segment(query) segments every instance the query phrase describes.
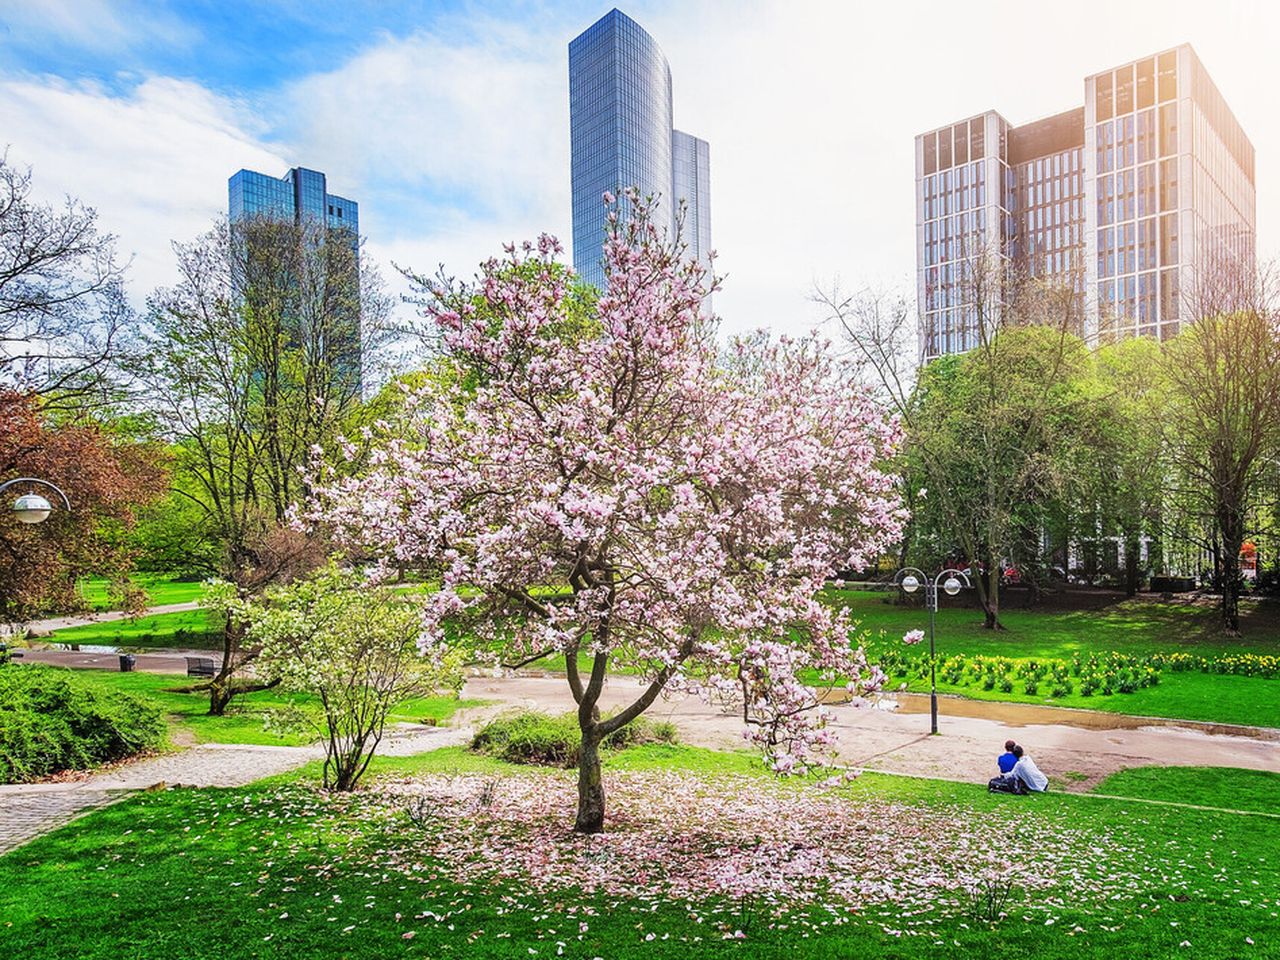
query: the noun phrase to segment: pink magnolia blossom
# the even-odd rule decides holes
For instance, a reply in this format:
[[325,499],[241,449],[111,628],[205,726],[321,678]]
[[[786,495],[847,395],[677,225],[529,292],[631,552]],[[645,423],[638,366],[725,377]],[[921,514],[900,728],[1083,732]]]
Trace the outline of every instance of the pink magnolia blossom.
[[[571,297],[557,242],[545,236],[484,265],[462,311],[441,290],[428,302],[443,350],[427,386],[412,396],[408,421],[385,428],[364,477],[340,480],[322,470],[314,480],[315,497],[299,520],[328,527],[343,544],[434,573],[440,587],[429,597],[420,645],[426,655],[446,644],[471,643],[476,655],[504,665],[562,653],[586,737],[626,722],[668,690],[682,689],[735,706],[772,767],[782,773],[809,770],[828,742],[821,691],[848,682],[865,694],[884,682],[855,644],[849,612],[820,602],[819,595],[833,570],[864,568],[900,536],[904,515],[895,478],[881,469],[900,433],[822,340],[754,336],[720,347],[703,303],[718,283],[659,233],[638,193],[627,191],[628,217],[612,219],[604,250],[607,283],[586,326],[568,316]],[[639,698],[617,718],[600,720],[595,702],[609,668],[632,668],[648,682]],[[578,670],[579,655],[589,657],[590,674]]]
[[904,643],[910,645],[914,645],[920,643],[925,637],[924,631],[920,629],[914,629],[907,632],[902,638]]

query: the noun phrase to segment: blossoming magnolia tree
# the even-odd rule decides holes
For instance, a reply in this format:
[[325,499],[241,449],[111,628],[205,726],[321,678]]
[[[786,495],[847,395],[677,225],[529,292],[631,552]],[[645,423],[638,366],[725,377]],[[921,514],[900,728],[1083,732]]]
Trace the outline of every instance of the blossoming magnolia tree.
[[[602,739],[639,716],[666,691],[680,690],[738,703],[750,735],[780,773],[807,767],[828,734],[813,678],[874,689],[883,678],[853,645],[847,612],[822,603],[817,595],[832,570],[862,567],[899,535],[903,517],[893,479],[877,467],[898,438],[896,429],[817,340],[741,340],[718,352],[713,324],[700,307],[716,283],[655,228],[647,203],[631,191],[626,222],[612,212],[604,253],[608,282],[590,324],[565,322],[566,278],[554,259],[561,248],[547,236],[486,264],[469,298],[438,292],[427,311],[440,329],[446,372],[415,397],[412,426],[390,429],[363,479],[319,481],[308,515],[344,541],[380,551],[389,562],[433,569],[441,587],[431,595],[421,645],[425,654],[464,641],[509,668],[561,653],[582,734],[576,830],[601,832],[606,811],[598,748]],[[624,667],[642,677],[637,695],[614,713],[601,712],[600,701],[609,672]]]

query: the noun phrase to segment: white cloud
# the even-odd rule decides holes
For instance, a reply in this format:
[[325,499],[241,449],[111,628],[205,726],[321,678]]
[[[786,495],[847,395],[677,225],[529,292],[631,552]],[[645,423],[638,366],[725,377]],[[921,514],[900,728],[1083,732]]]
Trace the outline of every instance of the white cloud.
[[46,46],[54,42],[85,50],[117,52],[151,43],[162,43],[168,45],[188,45],[196,35],[177,18],[154,3],[145,5],[107,0],[28,0],[3,4],[3,23],[10,40],[21,46]]
[[[563,232],[569,220],[567,83],[561,45],[556,39],[516,30],[497,35],[483,30],[465,39],[426,34],[388,39],[332,71],[303,78],[285,89],[285,136],[295,145],[298,156],[311,158],[329,174],[331,187],[340,193],[343,180],[362,185],[362,230],[386,243],[412,242],[459,272],[468,271],[483,254],[490,254],[518,228]],[[486,242],[480,251],[464,238],[479,232]]]
[[192,82],[161,78],[147,80],[125,95],[116,95],[94,84],[69,84],[49,77],[0,80],[0,125],[11,163],[33,167],[35,191],[47,200],[69,193],[99,211],[101,228],[118,235],[121,255],[134,258],[129,280],[134,298],[140,300],[150,288],[173,281],[172,240],[189,240],[210,227],[213,219],[227,210],[227,177],[241,166],[283,173],[288,166],[278,153],[255,138],[255,123],[243,105],[221,98]]

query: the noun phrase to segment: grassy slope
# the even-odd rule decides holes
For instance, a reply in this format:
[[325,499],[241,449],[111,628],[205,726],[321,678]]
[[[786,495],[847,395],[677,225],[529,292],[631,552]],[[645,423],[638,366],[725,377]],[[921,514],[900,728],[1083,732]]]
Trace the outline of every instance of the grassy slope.
[[[1280,654],[1280,607],[1251,603],[1245,616],[1245,638],[1234,640],[1221,636],[1213,609],[1135,600],[1096,611],[1048,612],[1009,610],[1001,614],[1007,630],[996,632],[984,630],[979,612],[958,607],[940,609],[936,620],[939,656],[959,654],[1023,658],[1034,657],[1068,659],[1073,655],[1114,651],[1132,655],[1185,652],[1208,656],[1233,653]],[[951,685],[939,682],[939,690],[977,699],[1058,705],[1131,714],[1249,725],[1280,726],[1280,679],[1164,671],[1158,685],[1127,694],[1081,696],[1077,690],[1069,696],[1051,700],[1045,697],[1043,683],[1039,695],[1026,695],[1018,682],[1011,693],[981,690],[981,684]],[[909,629],[928,627],[925,610],[888,604],[884,594],[853,591],[831,591],[832,596],[847,604],[871,637],[871,651],[884,644],[896,644]],[[911,680],[909,690],[928,690],[927,680]]]
[[142,650],[152,648],[217,649],[221,643],[221,632],[215,617],[205,610],[192,610],[143,617],[136,620],[120,620],[99,622],[54,631],[51,642],[78,645],[103,645]]
[[[134,584],[144,589],[148,596],[148,606],[154,606],[195,601],[203,595],[204,587],[202,582],[176,581],[171,576],[160,574],[135,574],[131,579]],[[113,610],[113,605],[108,598],[108,581],[103,578],[83,578],[80,582],[80,590],[89,606],[95,610]]]
[[[350,958],[427,957],[505,958],[556,955],[559,940],[567,957],[845,958],[851,956],[906,958],[935,956],[1068,958],[1121,956],[1223,958],[1275,956],[1280,947],[1280,865],[1274,855],[1280,830],[1262,818],[1175,809],[1061,794],[1027,798],[989,796],[976,787],[869,774],[847,788],[851,796],[889,796],[904,803],[961,806],[975,817],[1008,804],[1028,810],[1028,826],[1047,815],[1080,830],[1105,830],[1130,843],[1164,849],[1176,843],[1189,884],[1141,890],[1125,911],[1103,906],[1108,920],[1076,903],[1067,889],[1054,926],[1022,920],[1018,911],[994,928],[957,917],[941,920],[930,936],[894,939],[857,915],[812,934],[752,924],[744,941],[722,940],[710,924],[697,924],[683,904],[558,896],[553,903],[531,895],[518,884],[465,889],[427,867],[411,876],[379,868],[378,850],[390,840],[359,818],[312,819],[310,794],[272,783],[237,791],[177,791],[141,795],[91,815],[0,859],[0,912],[8,951],[27,958],[217,958],[340,956]],[[384,771],[485,769],[514,776],[496,762],[453,750],[382,764]],[[666,747],[665,766],[705,765],[705,752]],[[583,904],[597,908],[580,940],[578,925]],[[619,766],[647,760],[628,750],[611,761]],[[712,763],[733,768],[742,759],[730,754]],[[697,948],[680,940],[704,936]]]
[[[1280,606],[1246,603],[1245,638],[1236,641],[1221,637],[1213,609],[1136,600],[1095,611],[1053,612],[1006,610],[1003,617],[1007,630],[993,633],[982,628],[980,615],[972,609],[953,607],[939,611],[937,629],[940,654],[1069,658],[1075,653],[1116,651],[1135,655],[1181,651],[1207,655],[1246,652],[1280,655]],[[1017,684],[1013,692],[983,691],[978,683],[960,686],[939,685],[942,691],[979,699],[1061,705],[1113,712],[1247,725],[1280,726],[1280,679],[1165,672],[1159,685],[1129,694],[1081,696],[1077,693],[1052,701],[1043,695],[1026,695]],[[202,610],[74,628],[56,633],[56,642],[134,647],[215,646]],[[849,605],[872,638],[872,650],[881,643],[895,644],[907,630],[928,625],[924,610],[887,604],[883,593],[832,590],[829,596]],[[549,658],[536,666],[562,672],[563,658]],[[927,683],[915,679],[909,689],[927,690]],[[182,639],[174,636],[181,628],[189,632]]]
[[1093,788],[1093,792],[1106,795],[1154,799],[1166,801],[1280,814],[1280,773],[1213,767],[1167,767],[1149,766],[1120,771],[1104,779]]
[[[178,736],[202,742],[283,745],[297,745],[315,741],[316,732],[290,715],[298,711],[312,717],[318,717],[318,702],[314,696],[270,690],[235,697],[229,712],[221,717],[208,716],[208,695],[202,692],[174,693],[169,690],[194,682],[182,676],[88,670],[75,670],[77,677],[94,683],[139,694],[157,702],[169,717],[172,737]],[[456,710],[480,703],[443,697],[432,697],[408,701],[397,706],[390,718],[392,722],[446,721]],[[265,725],[268,717],[276,719],[270,730]]]
[[[1126,601],[1097,610],[1079,611],[1002,610],[1001,618],[1005,631],[984,630],[981,612],[944,601],[937,615],[937,632],[940,654],[961,653],[992,656],[1070,658],[1073,654],[1115,650],[1132,655],[1178,651],[1206,655],[1224,653],[1280,654],[1280,603],[1243,602],[1243,638],[1223,637],[1214,608],[1144,600]],[[921,606],[907,607],[886,602],[889,594],[864,591],[830,590],[828,596],[848,606],[865,630],[897,641],[910,628],[927,628],[928,614]]]

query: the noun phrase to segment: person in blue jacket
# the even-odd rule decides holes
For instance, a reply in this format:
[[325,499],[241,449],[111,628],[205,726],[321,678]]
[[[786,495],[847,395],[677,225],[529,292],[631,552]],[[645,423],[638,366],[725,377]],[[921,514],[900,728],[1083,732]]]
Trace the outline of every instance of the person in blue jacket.
[[1014,752],[1016,745],[1015,741],[1008,739],[1005,743],[1005,752],[997,758],[997,762],[999,769],[1001,775],[1006,775],[1010,773],[1017,762],[1018,758]]

